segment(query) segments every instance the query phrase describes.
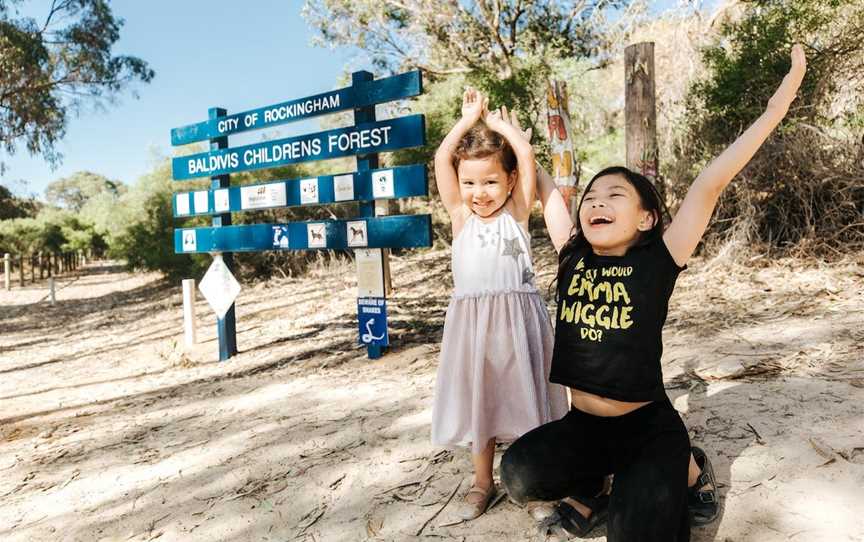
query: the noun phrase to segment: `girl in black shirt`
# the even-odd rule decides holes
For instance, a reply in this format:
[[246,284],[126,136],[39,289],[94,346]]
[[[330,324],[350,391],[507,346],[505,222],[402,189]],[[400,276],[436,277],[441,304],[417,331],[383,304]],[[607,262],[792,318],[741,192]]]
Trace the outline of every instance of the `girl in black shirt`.
[[[559,253],[558,302],[554,351],[550,381],[570,386],[572,409],[563,419],[540,426],[514,442],[501,460],[501,477],[510,495],[516,502],[551,501],[575,495],[595,510],[603,476],[615,474],[608,505],[608,541],[613,542],[679,542],[689,540],[687,490],[690,444],[686,429],[664,392],[660,362],[662,350],[661,332],[676,279],[700,241],[722,191],[746,164],[785,115],[805,74],[805,57],[800,44],[791,52],[791,69],[771,99],[764,113],[696,178],[670,225],[665,228],[662,200],[648,179],[623,167],[606,168],[588,183],[579,205],[578,224],[573,225],[562,197],[548,178],[541,176],[538,187],[550,236]],[[600,519],[572,513],[579,503],[570,504],[562,522],[580,533]]]

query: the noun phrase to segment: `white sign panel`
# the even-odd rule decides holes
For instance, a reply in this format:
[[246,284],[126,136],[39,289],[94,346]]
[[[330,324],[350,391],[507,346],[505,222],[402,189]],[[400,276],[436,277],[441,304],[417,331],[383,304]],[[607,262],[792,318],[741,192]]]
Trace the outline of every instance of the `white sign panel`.
[[355,249],[355,260],[357,269],[358,287],[358,297],[376,297],[383,298],[385,295],[385,288],[383,258],[381,249]]
[[310,248],[326,248],[326,225],[322,223],[309,223],[307,226],[307,246]]
[[220,189],[215,191],[214,192],[214,210],[217,212],[228,212],[230,208],[229,197],[229,189]]
[[372,173],[373,198],[383,198],[394,197],[395,193],[394,188],[393,170],[384,170],[382,171],[377,171]]
[[176,210],[178,215],[186,215],[190,214],[190,201],[188,193],[180,193],[176,195]]
[[334,197],[335,201],[349,201],[354,199],[353,178],[353,174],[349,174],[345,175],[334,176]]
[[194,209],[195,213],[206,213],[209,211],[208,198],[208,191],[195,191],[194,194]]
[[318,178],[311,178],[309,179],[302,179],[300,182],[300,196],[301,204],[313,204],[319,202]]
[[368,246],[367,226],[366,221],[360,220],[362,221],[350,221],[346,223],[347,233],[346,237],[348,246],[351,247],[363,247]]
[[195,251],[197,247],[197,238],[195,230],[182,230],[182,249],[184,252],[191,251]]
[[241,290],[241,287],[224,262],[221,254],[216,254],[208,270],[199,285],[199,289],[202,293],[219,319],[223,319]]
[[286,195],[285,184],[280,182],[263,185],[241,187],[241,209],[250,209],[283,206],[287,206],[287,199]]

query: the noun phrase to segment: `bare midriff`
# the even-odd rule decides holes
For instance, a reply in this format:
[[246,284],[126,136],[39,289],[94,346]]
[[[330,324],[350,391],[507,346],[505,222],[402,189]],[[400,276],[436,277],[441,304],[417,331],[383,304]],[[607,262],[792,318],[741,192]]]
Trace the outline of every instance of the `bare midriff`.
[[596,416],[605,417],[615,417],[625,415],[636,410],[641,407],[651,402],[628,402],[620,401],[604,397],[580,390],[570,388],[572,406],[583,412]]

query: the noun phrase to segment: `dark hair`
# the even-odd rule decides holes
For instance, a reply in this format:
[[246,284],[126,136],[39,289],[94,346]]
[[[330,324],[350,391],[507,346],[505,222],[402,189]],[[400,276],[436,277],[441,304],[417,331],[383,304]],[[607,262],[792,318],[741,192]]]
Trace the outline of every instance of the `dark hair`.
[[654,224],[650,231],[642,232],[634,246],[641,246],[651,243],[661,237],[669,221],[669,211],[663,199],[652,182],[646,177],[623,166],[614,166],[605,168],[594,175],[582,192],[577,211],[573,234],[560,250],[558,275],[578,256],[584,256],[591,248],[583,232],[578,218],[586,195],[598,178],[610,175],[619,175],[628,181],[635,189],[639,197],[642,209],[649,211],[655,216]]
[[516,171],[518,163],[514,151],[504,137],[488,128],[481,120],[475,124],[460,140],[453,154],[453,165],[457,170],[461,160],[472,159],[484,159],[492,156],[496,156],[507,174]]

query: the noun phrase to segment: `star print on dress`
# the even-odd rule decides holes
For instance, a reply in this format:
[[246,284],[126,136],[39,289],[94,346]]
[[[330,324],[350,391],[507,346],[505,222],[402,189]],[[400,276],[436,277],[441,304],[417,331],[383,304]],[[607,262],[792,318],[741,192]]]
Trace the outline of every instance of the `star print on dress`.
[[518,264],[518,259],[521,254],[525,254],[520,243],[518,237],[515,237],[510,239],[504,238],[505,249],[502,253],[502,256],[512,256]]
[[494,238],[501,236],[497,231],[493,231],[488,228],[485,228],[476,235],[480,240],[481,244],[481,248],[485,248],[487,245],[494,245],[495,243]]
[[532,281],[535,275],[533,271],[532,271],[527,267],[523,269],[522,278],[522,283],[525,284],[530,284]]

